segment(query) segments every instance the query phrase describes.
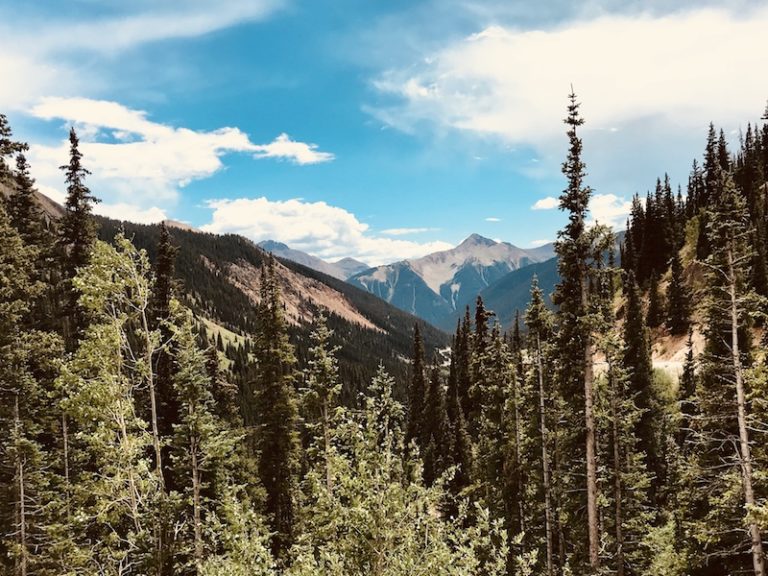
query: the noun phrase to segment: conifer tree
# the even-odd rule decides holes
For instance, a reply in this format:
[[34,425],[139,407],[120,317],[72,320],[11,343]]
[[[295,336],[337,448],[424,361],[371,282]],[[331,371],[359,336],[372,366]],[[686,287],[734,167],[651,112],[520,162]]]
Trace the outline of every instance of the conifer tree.
[[[554,301],[559,306],[560,344],[560,383],[562,396],[573,404],[570,411],[572,421],[569,425],[573,432],[573,445],[567,448],[574,451],[567,455],[569,472],[576,475],[576,468],[583,465],[586,469],[586,480],[585,484],[586,502],[573,504],[574,514],[578,510],[586,510],[586,528],[587,552],[584,556],[593,572],[599,569],[600,530],[599,526],[596,439],[596,426],[594,410],[594,386],[593,365],[595,349],[592,339],[591,312],[589,288],[590,263],[593,247],[586,229],[586,217],[591,191],[584,183],[585,165],[582,159],[582,142],[577,133],[577,128],[583,124],[575,94],[571,93],[569,97],[568,115],[565,121],[568,127],[569,151],[562,168],[567,180],[567,187],[560,197],[560,209],[568,213],[569,221],[563,230],[559,231],[555,249],[559,257],[558,268],[561,280],[556,289]],[[574,524],[583,525],[581,520],[573,520]]]
[[411,367],[411,375],[410,384],[408,390],[408,420],[406,438],[407,443],[414,441],[423,449],[421,445],[422,435],[422,420],[424,412],[424,397],[426,388],[424,350],[423,343],[418,323],[414,327],[413,352]]
[[554,576],[556,572],[555,556],[556,520],[554,505],[552,466],[550,455],[550,404],[552,393],[550,389],[551,383],[545,371],[546,346],[552,330],[552,321],[551,314],[544,303],[542,291],[539,287],[537,278],[534,274],[531,285],[531,298],[525,317],[528,333],[529,349],[532,353],[538,400],[538,409],[541,458],[542,490],[544,503],[545,555],[547,576]]
[[31,176],[29,165],[24,154],[19,152],[16,159],[16,170],[14,176],[14,191],[8,199],[7,203],[9,216],[12,224],[20,234],[25,243],[37,246],[41,250],[47,247],[47,237],[44,230],[42,214],[35,198],[34,180]]
[[13,140],[13,134],[6,115],[0,113],[0,184],[4,184],[9,185],[12,178],[12,157],[18,154],[28,151],[28,144]]
[[[157,255],[154,267],[154,279],[147,328],[158,331],[159,339],[152,360],[155,374],[153,384],[155,393],[157,429],[159,437],[170,438],[174,432],[173,425],[179,422],[179,403],[173,381],[173,346],[170,305],[175,295],[175,286],[174,273],[177,248],[173,245],[171,236],[165,223],[160,223],[160,239],[157,246]],[[163,474],[168,491],[175,487],[174,474],[170,462],[161,456],[164,466]],[[167,454],[169,448],[164,446],[162,453]]]
[[[765,575],[765,557],[760,526],[749,512],[757,503],[755,475],[760,471],[752,456],[751,436],[759,434],[752,423],[749,383],[745,378],[745,364],[749,361],[750,345],[748,330],[756,301],[754,292],[747,283],[752,256],[750,223],[745,198],[737,191],[730,172],[723,172],[719,186],[721,191],[709,215],[707,231],[712,252],[706,262],[711,292],[707,306],[706,344],[699,390],[702,411],[703,469],[707,473],[709,501],[703,526],[726,563],[745,569],[738,559],[727,557],[738,535],[732,528],[741,525],[749,535],[753,572],[760,576]],[[730,487],[736,478],[740,486],[737,492]],[[743,511],[731,517],[734,508]]]
[[655,272],[651,277],[650,286],[648,292],[648,307],[646,321],[648,327],[653,328],[657,328],[662,325],[664,318],[664,305],[661,294],[659,290],[659,279]]
[[438,477],[446,470],[450,453],[450,449],[448,441],[448,426],[446,420],[446,404],[438,358],[436,357],[433,362],[424,399],[422,422],[422,437],[421,444],[424,448],[423,456],[424,466],[423,476],[425,485],[431,486]]
[[679,253],[675,251],[671,260],[670,275],[670,280],[667,288],[666,297],[667,304],[666,325],[672,335],[680,335],[686,333],[690,324],[691,304],[689,291],[684,279],[682,263]]
[[317,318],[315,329],[311,334],[312,343],[308,365],[306,388],[303,395],[304,421],[310,432],[309,463],[323,472],[329,496],[333,491],[334,483],[332,461],[334,447],[332,441],[333,432],[340,416],[337,400],[341,391],[341,384],[339,377],[338,361],[336,355],[338,348],[329,344],[333,333],[328,327],[325,317],[321,315]]
[[96,224],[91,215],[94,203],[100,201],[92,195],[85,183],[85,179],[90,173],[82,164],[82,154],[79,149],[79,140],[73,127],[69,133],[70,151],[70,159],[68,164],[59,168],[64,171],[67,188],[67,198],[65,204],[65,212],[59,222],[57,240],[62,268],[63,282],[63,334],[68,350],[74,349],[76,341],[86,326],[84,315],[77,302],[79,296],[72,286],[71,281],[78,269],[88,265],[90,252],[96,237]]
[[633,432],[637,439],[637,450],[643,454],[644,462],[647,470],[654,474],[654,481],[651,487],[651,498],[655,497],[663,481],[663,459],[662,448],[659,444],[658,437],[659,424],[658,417],[658,403],[654,392],[650,337],[643,313],[641,295],[633,274],[629,273],[627,277],[624,331],[623,337],[624,347],[621,365],[628,372],[622,379],[626,381],[620,385],[627,393],[620,392],[618,401],[623,402],[625,397],[636,405],[638,412]]
[[[176,312],[177,319],[173,337],[176,344],[174,357],[175,365],[173,383],[179,404],[178,422],[174,426],[173,449],[173,468],[178,487],[182,495],[181,518],[176,518],[177,526],[186,527],[175,532],[182,532],[182,544],[176,547],[174,560],[177,567],[186,566],[193,567],[195,573],[200,570],[210,545],[207,526],[214,511],[215,501],[205,497],[216,476],[225,476],[234,451],[235,436],[226,429],[225,425],[216,415],[211,380],[206,369],[206,356],[197,344],[188,313],[182,309]],[[227,483],[226,478],[218,483]]]
[[[255,403],[257,414],[254,442],[255,453],[259,456],[259,476],[266,495],[265,510],[269,519],[269,525],[274,534],[272,541],[272,551],[277,558],[282,558],[289,548],[294,536],[294,504],[299,445],[297,427],[297,408],[294,388],[296,359],[293,347],[290,343],[283,311],[274,258],[270,257],[263,270],[259,314],[259,328],[254,345],[255,360],[251,388],[256,394]],[[246,421],[246,426],[253,425]]]

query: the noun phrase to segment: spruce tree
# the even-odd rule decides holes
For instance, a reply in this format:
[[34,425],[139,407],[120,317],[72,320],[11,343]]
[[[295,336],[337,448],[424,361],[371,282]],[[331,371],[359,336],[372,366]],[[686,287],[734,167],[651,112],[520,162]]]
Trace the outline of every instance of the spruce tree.
[[[738,526],[747,533],[754,574],[765,575],[765,559],[760,525],[749,513],[730,514],[734,508],[747,511],[754,508],[758,499],[756,479],[763,464],[753,461],[751,443],[760,432],[755,429],[749,397],[750,382],[745,378],[751,344],[748,336],[755,303],[755,294],[747,282],[753,255],[749,217],[745,199],[736,188],[730,172],[721,172],[720,194],[715,200],[708,218],[708,233],[711,249],[710,256],[705,263],[711,292],[706,307],[706,343],[698,396],[701,403],[702,466],[708,486],[709,502],[702,526],[731,569],[747,569],[738,556],[727,558],[730,550],[738,549],[743,543],[740,534],[733,529]],[[740,484],[738,492],[731,488],[735,479]]]
[[[573,502],[572,507],[574,515],[586,510],[587,519],[573,520],[575,533],[579,533],[575,525],[586,526],[587,552],[578,556],[576,562],[586,561],[594,572],[599,569],[600,530],[599,526],[596,439],[596,426],[594,410],[594,384],[593,365],[595,349],[592,339],[591,311],[589,290],[590,260],[593,250],[586,226],[586,219],[591,191],[583,182],[586,174],[582,154],[583,144],[576,131],[584,122],[579,113],[579,105],[575,93],[569,95],[568,115],[565,121],[568,127],[569,151],[562,168],[567,180],[567,187],[560,196],[560,209],[568,213],[569,221],[563,230],[559,231],[555,249],[559,257],[558,268],[561,279],[555,290],[554,303],[559,307],[558,316],[560,328],[560,360],[561,372],[559,376],[562,397],[571,403],[569,427],[572,431],[572,445],[565,449],[573,452],[564,452],[570,474],[577,474],[576,469],[582,466],[586,467],[585,490],[578,494],[586,494],[586,502]],[[578,543],[574,543],[578,551],[583,550]]]
[[69,163],[59,168],[64,171],[67,188],[67,198],[65,204],[65,212],[59,222],[57,242],[63,277],[63,334],[68,349],[72,350],[86,326],[86,319],[78,304],[78,294],[74,289],[71,282],[79,268],[83,268],[88,264],[90,252],[96,239],[96,224],[92,216],[93,205],[100,200],[93,196],[84,181],[89,172],[82,164],[82,154],[79,149],[79,140],[73,127],[69,133],[70,157]]
[[12,157],[28,150],[28,144],[13,140],[13,134],[6,115],[0,113],[0,184],[7,185],[10,187],[12,176]]
[[414,441],[423,449],[421,444],[422,436],[422,420],[424,412],[424,397],[426,389],[424,347],[418,323],[414,325],[413,354],[411,361],[411,373],[410,384],[408,388],[408,421],[406,435],[406,443]]
[[422,437],[421,444],[424,448],[423,458],[424,464],[423,478],[426,485],[431,486],[434,482],[447,468],[447,461],[450,455],[450,447],[448,441],[448,426],[446,420],[446,405],[445,396],[438,358],[436,357],[433,362],[424,399],[422,422]]
[[624,331],[623,335],[624,347],[621,365],[627,372],[621,387],[626,389],[626,394],[620,391],[619,396],[622,402],[625,396],[634,403],[639,411],[633,432],[637,439],[637,448],[644,456],[644,462],[648,471],[654,474],[654,480],[651,487],[651,496],[656,497],[663,480],[663,458],[662,449],[658,441],[658,403],[654,393],[650,335],[644,318],[641,295],[633,274],[629,272],[625,285],[626,297]]
[[551,313],[545,305],[542,292],[538,284],[538,278],[534,274],[531,285],[531,298],[525,317],[525,322],[528,329],[529,350],[532,354],[538,399],[539,436],[541,471],[542,484],[541,488],[544,504],[544,544],[547,576],[554,576],[556,572],[555,541],[558,531],[556,527],[555,503],[552,471],[550,426],[554,425],[550,416],[552,412],[551,405],[552,394],[551,383],[545,368],[548,352],[547,345],[552,333],[552,322]]
[[[274,534],[272,541],[272,551],[277,558],[283,558],[294,538],[294,504],[299,445],[297,427],[297,408],[294,388],[296,359],[294,349],[290,342],[284,317],[274,258],[269,257],[263,270],[259,314],[259,330],[255,338],[253,373],[251,380],[251,388],[256,394],[255,403],[257,417],[254,440],[255,453],[259,456],[259,476],[266,495],[265,510],[269,519],[269,525]],[[245,421],[246,427],[252,423]]]
[[328,327],[325,317],[321,315],[317,318],[315,328],[311,336],[311,345],[306,381],[306,388],[303,393],[304,422],[309,431],[309,465],[323,472],[329,496],[333,491],[334,485],[332,459],[334,449],[332,435],[340,416],[337,401],[341,391],[337,355],[338,347],[332,346],[330,342],[333,333]]
[[661,294],[659,290],[659,277],[654,273],[651,277],[650,286],[648,292],[648,307],[646,321],[649,328],[657,328],[662,325],[664,318],[664,305]]
[[674,251],[671,262],[670,273],[670,280],[667,287],[666,296],[667,306],[666,325],[672,335],[681,335],[686,333],[690,324],[691,304],[689,290],[684,279],[682,262],[678,252]]

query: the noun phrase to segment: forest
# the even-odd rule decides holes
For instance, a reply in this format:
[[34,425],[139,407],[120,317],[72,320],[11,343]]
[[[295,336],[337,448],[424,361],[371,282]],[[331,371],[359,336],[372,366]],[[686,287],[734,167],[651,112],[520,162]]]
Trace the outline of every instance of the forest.
[[[646,197],[635,196],[619,254],[612,229],[589,221],[590,190],[580,129],[584,122],[576,95],[570,93],[565,121],[568,149],[559,206],[568,218],[556,241],[559,280],[553,295],[544,294],[534,279],[529,302],[507,334],[479,297],[443,350],[432,326],[414,323],[407,371],[374,354],[357,371],[340,358],[339,322],[320,313],[309,328],[298,332],[286,319],[273,257],[261,253],[258,304],[216,288],[193,252],[179,253],[180,232],[161,225],[150,237],[133,225],[116,226],[92,214],[98,199],[86,184],[89,173],[75,129],[70,130],[69,162],[61,168],[68,195],[61,218],[53,219],[40,207],[25,143],[15,141],[6,117],[0,114],[0,186],[8,190],[0,204],[0,575],[400,576],[429,574],[494,576],[647,575],[662,576],[751,574],[765,576],[768,491],[768,108],[759,124],[750,124],[732,152],[723,133],[710,124],[702,161],[694,161],[685,190],[661,176]],[[652,343],[660,333],[687,339],[686,362],[678,380],[652,366]],[[206,314],[239,331],[239,339],[225,344],[207,330]],[[239,251],[236,239],[216,245]]]

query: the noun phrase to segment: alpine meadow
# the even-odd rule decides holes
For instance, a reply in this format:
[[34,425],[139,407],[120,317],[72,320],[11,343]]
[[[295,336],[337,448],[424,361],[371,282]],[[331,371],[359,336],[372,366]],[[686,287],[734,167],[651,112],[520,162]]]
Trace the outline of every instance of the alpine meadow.
[[639,8],[626,1],[579,3],[464,0],[372,3],[264,0],[114,3],[96,0],[17,7],[0,0],[0,286],[0,576],[768,576],[768,120],[764,6],[655,2]]

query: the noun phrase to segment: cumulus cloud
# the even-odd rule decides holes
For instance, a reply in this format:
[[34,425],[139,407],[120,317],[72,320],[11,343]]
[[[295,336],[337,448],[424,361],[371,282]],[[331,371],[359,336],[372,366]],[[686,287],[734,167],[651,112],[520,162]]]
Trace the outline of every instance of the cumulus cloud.
[[[511,141],[540,141],[562,133],[562,124],[556,120],[564,115],[564,95],[571,83],[575,84],[593,126],[606,130],[619,129],[627,120],[662,114],[680,123],[699,125],[711,119],[740,119],[752,114],[765,102],[765,80],[751,71],[763,68],[765,55],[753,47],[762,45],[768,22],[768,8],[761,8],[743,19],[725,10],[706,9],[661,16],[608,16],[562,24],[549,30],[521,30],[499,26],[488,27],[425,58],[418,67],[389,70],[373,82],[378,89],[401,98],[401,104],[385,111],[389,120],[406,124],[427,120],[474,132],[499,135]],[[712,70],[730,70],[730,82],[712,82]]]
[[553,197],[546,197],[541,199],[540,199],[533,204],[531,208],[533,210],[548,210],[557,208],[559,206],[559,202],[557,198]]
[[[157,203],[173,204],[177,200],[180,190],[192,181],[210,177],[224,168],[222,157],[232,153],[250,153],[261,156],[293,158],[301,165],[323,160],[325,153],[315,150],[315,146],[293,141],[283,134],[276,140],[283,148],[274,149],[274,144],[258,145],[251,142],[247,134],[237,128],[226,127],[211,131],[197,131],[149,121],[145,112],[128,108],[115,102],[82,98],[55,98],[44,98],[29,111],[31,115],[46,120],[61,119],[76,126],[81,140],[81,150],[88,160],[88,168],[93,172],[89,182],[98,195],[115,205],[134,206],[129,213],[145,221],[159,214],[151,211]],[[40,184],[48,189],[60,187],[61,175],[58,167],[67,162],[69,145],[66,139],[55,145],[32,145],[29,156]]]
[[253,199],[244,198],[238,199],[213,200],[208,203],[213,212],[210,223],[202,227],[204,231],[216,233],[238,233],[256,242],[269,239],[285,243],[292,247],[331,261],[344,257],[352,257],[376,265],[401,259],[418,257],[436,251],[451,248],[449,243],[438,241],[421,243],[377,236],[369,233],[369,226],[358,220],[356,216],[343,208],[332,206],[324,202],[308,202],[298,199],[274,201],[262,197]]
[[145,209],[138,208],[137,206],[125,203],[110,204],[100,203],[94,207],[94,212],[103,216],[117,220],[121,220],[145,224],[150,224],[157,223],[167,218],[165,211],[155,206]]
[[294,141],[286,134],[282,133],[271,143],[264,145],[256,145],[254,148],[256,158],[271,158],[288,159],[299,165],[321,163],[330,161],[334,159],[334,155],[331,153],[318,151],[316,144],[310,144]]
[[622,228],[631,209],[631,201],[619,197],[613,194],[594,194],[591,198],[589,206],[590,216],[590,224],[596,223],[610,225],[616,228]]

